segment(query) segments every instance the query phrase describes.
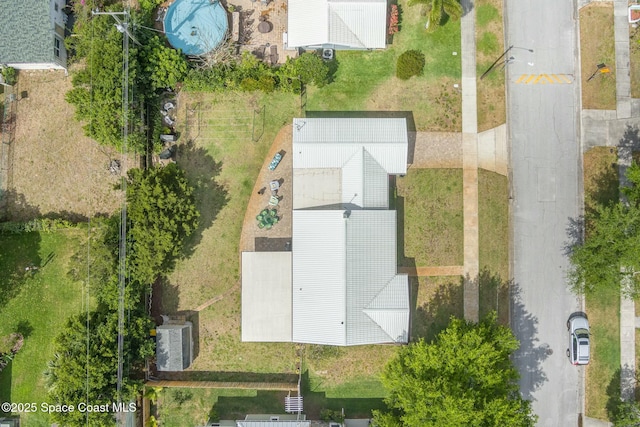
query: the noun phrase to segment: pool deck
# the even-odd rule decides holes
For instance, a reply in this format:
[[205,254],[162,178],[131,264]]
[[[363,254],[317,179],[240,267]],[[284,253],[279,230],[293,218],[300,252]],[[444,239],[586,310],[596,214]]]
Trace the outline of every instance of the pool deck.
[[[273,0],[266,3],[259,0],[224,0],[223,3],[228,11],[232,5],[240,15],[240,51],[249,51],[267,62],[271,62],[271,50],[274,45],[277,55],[276,63],[284,63],[288,57],[297,57],[297,50],[284,50],[283,35],[287,30],[287,0]],[[258,30],[258,26],[262,20],[269,22],[270,32],[262,33]]]
[[[220,0],[227,12],[229,23],[229,32],[233,31],[234,26],[231,17],[231,9],[239,13],[240,20],[239,29],[239,39],[237,43],[240,52],[249,51],[268,63],[282,64],[290,57],[294,58],[298,56],[297,50],[284,50],[283,34],[287,32],[287,0],[272,0],[265,2],[258,0]],[[269,31],[264,33],[257,29],[262,20],[268,22]],[[163,22],[156,21],[153,26],[160,31],[164,31]],[[159,6],[167,9],[174,1],[166,1]]]

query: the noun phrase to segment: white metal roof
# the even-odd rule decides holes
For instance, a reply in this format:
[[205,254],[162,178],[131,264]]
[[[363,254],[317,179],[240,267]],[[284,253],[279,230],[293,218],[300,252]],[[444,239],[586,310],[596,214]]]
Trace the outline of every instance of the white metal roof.
[[387,4],[386,0],[288,0],[288,47],[331,46],[336,48],[357,49],[386,48]]
[[294,118],[293,125],[293,168],[341,168],[358,152],[364,150],[389,174],[406,174],[407,165],[408,140],[406,119],[402,118]]
[[290,342],[292,338],[292,322],[291,283],[292,261],[291,252],[242,252],[242,325],[241,329],[242,341],[273,342]]
[[327,210],[293,210],[293,341],[311,343],[333,345],[346,345],[346,310],[346,284],[345,280],[346,262],[345,256],[346,246],[346,227],[343,211]]
[[329,345],[349,345],[397,342],[406,342],[408,337],[409,313],[408,281],[406,275],[396,275],[396,212],[385,210],[354,210],[347,214],[342,210],[295,210],[293,214],[293,341]]
[[272,421],[256,420],[236,420],[237,427],[311,427],[311,421],[299,420],[276,420]]

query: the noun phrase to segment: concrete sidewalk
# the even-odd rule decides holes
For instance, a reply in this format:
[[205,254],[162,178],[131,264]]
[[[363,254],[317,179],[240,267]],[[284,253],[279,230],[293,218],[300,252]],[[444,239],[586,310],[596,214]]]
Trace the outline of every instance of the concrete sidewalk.
[[464,0],[460,3],[466,12],[461,19],[461,54],[462,76],[462,143],[463,165],[463,210],[464,232],[464,288],[463,292],[464,316],[466,320],[478,322],[479,318],[479,293],[478,284],[476,279],[479,273],[479,245],[478,222],[478,146],[476,68],[475,17],[475,7],[471,0]]

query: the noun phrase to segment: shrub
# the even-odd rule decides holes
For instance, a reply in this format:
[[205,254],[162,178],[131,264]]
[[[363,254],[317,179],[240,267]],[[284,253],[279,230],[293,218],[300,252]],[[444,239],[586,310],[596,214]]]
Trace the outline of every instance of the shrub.
[[2,76],[4,80],[4,82],[8,85],[14,85],[17,81],[17,71],[12,67],[6,67],[2,68]]
[[396,74],[398,78],[406,80],[413,76],[416,76],[422,74],[425,63],[425,56],[421,51],[415,50],[407,50],[398,57]]
[[341,413],[343,412],[335,410],[327,409],[322,409],[320,413],[320,418],[322,421],[329,422],[331,421],[340,423],[344,422],[345,416]]

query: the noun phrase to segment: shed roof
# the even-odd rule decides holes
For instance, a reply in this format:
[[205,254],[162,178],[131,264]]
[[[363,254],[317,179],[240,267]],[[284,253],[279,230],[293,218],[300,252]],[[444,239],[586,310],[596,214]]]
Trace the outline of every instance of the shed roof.
[[54,53],[54,25],[50,15],[51,0],[0,0],[0,63],[57,63]]
[[174,324],[162,325],[156,328],[156,363],[158,371],[181,371],[189,367],[192,361],[193,355],[192,328],[191,322],[186,322],[183,324]]
[[292,264],[291,252],[242,252],[242,341],[275,342],[290,342],[292,338],[291,278]]
[[387,4],[386,0],[288,0],[288,47],[324,46],[347,49],[359,49],[386,48]]

